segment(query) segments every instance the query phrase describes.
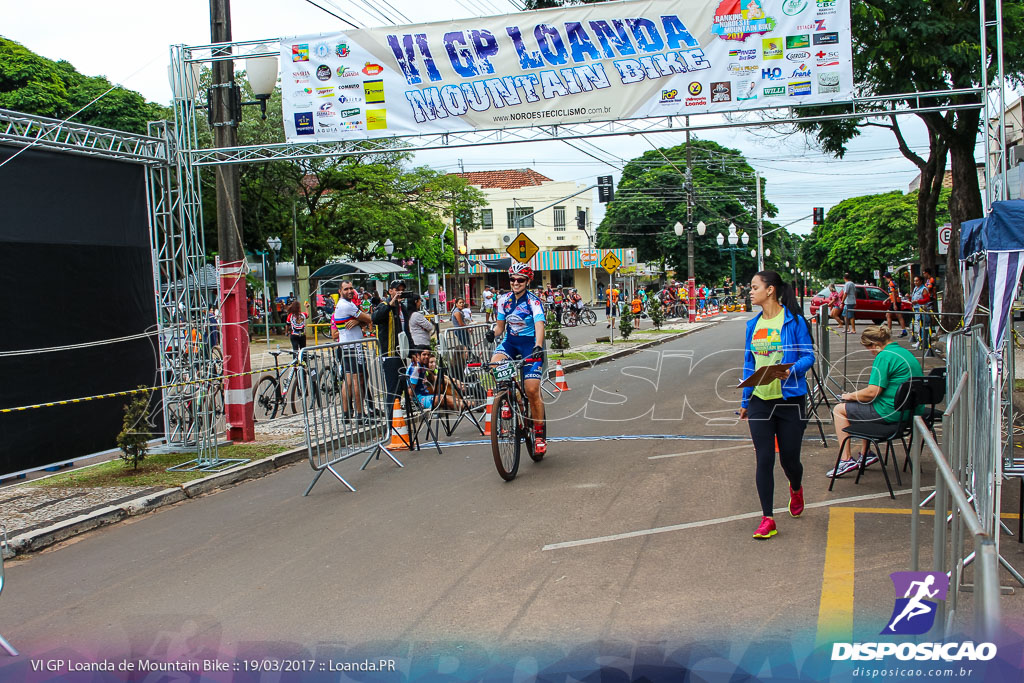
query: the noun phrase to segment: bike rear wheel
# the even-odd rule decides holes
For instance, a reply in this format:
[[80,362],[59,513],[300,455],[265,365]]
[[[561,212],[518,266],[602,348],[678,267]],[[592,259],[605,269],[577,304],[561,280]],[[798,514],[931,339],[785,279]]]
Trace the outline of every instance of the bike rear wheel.
[[253,394],[253,403],[254,419],[257,421],[273,419],[277,415],[280,398],[277,380],[271,375],[263,375],[256,384]]
[[[499,393],[495,398],[492,407],[492,429],[491,438],[493,459],[499,475],[504,481],[510,481],[515,478],[518,470],[520,455],[520,435],[519,420],[510,397],[510,393],[506,390]],[[503,410],[510,417],[502,418]]]
[[597,324],[597,315],[590,309],[586,308],[581,311],[580,316],[582,322],[588,325],[592,326]]

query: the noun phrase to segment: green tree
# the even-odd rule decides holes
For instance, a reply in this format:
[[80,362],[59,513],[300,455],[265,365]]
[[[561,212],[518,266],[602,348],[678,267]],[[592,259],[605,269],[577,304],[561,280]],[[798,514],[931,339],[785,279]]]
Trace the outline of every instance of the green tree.
[[[639,261],[660,263],[675,268],[678,277],[685,277],[687,268],[687,239],[676,236],[673,227],[677,221],[685,225],[687,218],[687,194],[685,188],[686,144],[670,148],[651,150],[632,160],[625,166],[614,200],[608,204],[605,217],[597,231],[597,243],[600,248],[637,247]],[[752,247],[757,246],[756,189],[754,171],[739,151],[726,148],[711,141],[691,140],[692,173],[694,201],[693,224],[703,220],[709,230],[704,237],[694,235],[696,279],[703,282],[719,283],[729,276],[731,267],[728,253],[719,252],[715,237],[719,232],[727,233],[729,224],[734,223],[740,232],[749,232]],[[757,269],[757,260],[745,252],[737,254],[737,277],[742,281],[750,278]],[[783,244],[791,238],[784,229],[765,236],[764,243],[776,256],[784,253]],[[763,201],[764,215],[774,216],[777,208],[769,202]],[[776,226],[765,220],[764,231],[768,232]],[[762,193],[767,182],[762,177]]]
[[[867,277],[875,270],[886,271],[889,267],[913,258],[916,252],[917,214],[917,193],[904,194],[898,190],[886,193],[861,196],[843,200],[829,211],[824,224],[815,227],[801,247],[800,262],[825,278],[838,278],[845,272],[851,272],[856,280]],[[947,220],[945,212],[940,212],[939,220]],[[948,198],[949,190],[945,190],[942,198]],[[933,223],[931,230],[936,233],[938,227]]]
[[[959,0],[863,0],[852,5],[852,25],[854,40],[854,78],[862,95],[911,93],[936,91],[949,93],[946,97],[926,101],[937,106],[969,106],[979,96],[962,90],[977,88],[981,82],[981,58],[978,3]],[[948,148],[953,187],[947,198],[952,232],[948,254],[943,306],[945,311],[960,312],[963,305],[958,264],[959,227],[962,221],[982,216],[982,205],[974,155],[980,120],[979,108],[917,113],[929,129],[930,151],[928,160],[913,159],[893,118],[890,125],[904,154],[923,170],[917,231],[922,263],[929,265],[934,257],[933,202],[937,202]],[[1024,2],[1002,2],[1004,70],[1011,82],[1020,85],[1024,76]],[[845,121],[840,124],[810,125],[828,150],[841,151],[847,141],[859,133],[857,121]],[[989,83],[996,79],[994,57],[987,66]],[[917,106],[917,99],[909,95],[904,102]],[[836,106],[828,112],[849,111]],[[994,19],[992,7],[988,19]]]
[[129,132],[146,134],[148,121],[163,119],[169,117],[169,108],[147,101],[140,93],[118,86],[114,87],[104,76],[86,76],[81,74],[68,62],[51,60],[36,54],[19,43],[0,37],[0,107],[25,113],[61,119],[65,119],[75,114],[74,122]]

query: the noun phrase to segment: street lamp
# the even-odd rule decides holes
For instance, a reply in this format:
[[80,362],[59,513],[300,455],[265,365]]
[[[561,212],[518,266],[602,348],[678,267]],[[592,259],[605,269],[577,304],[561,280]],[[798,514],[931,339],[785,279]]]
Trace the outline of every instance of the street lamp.
[[[271,291],[274,295],[278,294],[277,287],[277,271],[276,273],[277,258],[280,252],[282,246],[282,242],[279,237],[271,237],[267,239],[267,244],[273,253],[272,257],[273,261],[274,279],[274,285]],[[269,323],[267,326],[267,333],[268,347],[269,345]],[[268,299],[268,310],[269,310],[271,303]],[[267,278],[265,273],[264,282],[267,283]]]
[[388,238],[383,245],[386,255],[390,258],[394,252],[395,246],[393,242]]
[[[729,233],[727,237],[721,233],[716,236],[716,240],[718,244],[720,252],[727,251],[730,253],[731,261],[731,294],[735,294],[736,280],[735,253],[739,251],[745,251],[746,246],[749,242],[749,235],[745,232],[741,235],[736,234],[737,229],[735,224],[730,224],[728,229]],[[735,246],[742,240],[743,247]],[[728,240],[729,247],[722,246]],[[756,251],[752,251],[752,256],[756,256]]]
[[687,254],[688,276],[688,318],[689,322],[695,322],[696,316],[696,297],[695,280],[693,231],[696,230],[699,236],[703,236],[706,231],[706,225],[703,221],[699,221],[695,226],[689,223],[685,226],[681,223],[677,221],[674,226],[674,231],[677,236],[682,236],[685,229],[687,236]]

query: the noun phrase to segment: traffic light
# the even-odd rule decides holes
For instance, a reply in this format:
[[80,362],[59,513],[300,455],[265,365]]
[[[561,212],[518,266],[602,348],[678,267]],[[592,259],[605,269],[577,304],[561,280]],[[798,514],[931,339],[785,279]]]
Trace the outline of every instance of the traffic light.
[[825,212],[823,207],[813,207],[813,224],[817,226],[818,225],[823,225],[825,221]]
[[587,215],[585,210],[578,210],[576,218],[576,222],[578,230],[585,230],[586,226],[586,219]]
[[606,203],[611,202],[614,196],[613,185],[613,177],[609,175],[610,176],[602,176],[597,178],[599,203]]

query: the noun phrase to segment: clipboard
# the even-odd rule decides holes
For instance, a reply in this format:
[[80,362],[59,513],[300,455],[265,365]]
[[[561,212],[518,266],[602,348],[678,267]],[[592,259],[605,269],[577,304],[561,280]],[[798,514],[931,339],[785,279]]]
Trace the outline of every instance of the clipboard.
[[750,376],[739,383],[736,388],[743,388],[760,386],[770,384],[776,378],[767,378],[768,372],[774,369],[790,369],[796,363],[781,363],[775,365],[765,366],[755,371]]

